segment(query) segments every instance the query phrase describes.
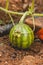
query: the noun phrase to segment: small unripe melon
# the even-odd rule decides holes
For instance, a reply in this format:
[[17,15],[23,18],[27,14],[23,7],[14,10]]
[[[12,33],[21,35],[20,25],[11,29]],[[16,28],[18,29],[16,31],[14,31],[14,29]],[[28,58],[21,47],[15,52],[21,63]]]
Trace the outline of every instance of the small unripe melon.
[[24,49],[29,48],[32,43],[33,43],[34,39],[34,34],[31,28],[27,25],[23,23],[21,25],[19,24],[16,25],[11,29],[9,37],[11,44],[15,47]]

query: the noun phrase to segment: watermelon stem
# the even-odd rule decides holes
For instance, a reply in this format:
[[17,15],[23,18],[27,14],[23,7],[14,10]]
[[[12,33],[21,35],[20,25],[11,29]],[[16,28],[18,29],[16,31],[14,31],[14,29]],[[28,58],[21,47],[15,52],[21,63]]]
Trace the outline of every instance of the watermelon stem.
[[19,22],[20,24],[24,22],[24,20],[27,15],[27,11],[26,11],[21,18]]
[[26,11],[21,18],[19,22],[20,24],[24,22],[24,20],[27,15],[27,12],[29,16],[30,12],[28,11]]

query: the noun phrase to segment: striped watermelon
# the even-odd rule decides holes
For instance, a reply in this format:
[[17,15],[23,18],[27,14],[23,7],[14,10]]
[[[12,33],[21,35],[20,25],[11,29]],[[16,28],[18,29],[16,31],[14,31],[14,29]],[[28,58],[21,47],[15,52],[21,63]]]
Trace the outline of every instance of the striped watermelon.
[[24,49],[29,48],[29,46],[33,43],[34,39],[34,34],[31,28],[27,25],[23,23],[20,25],[18,24],[16,25],[11,29],[9,37],[11,42],[14,47],[16,47]]
[[26,11],[20,20],[18,24],[13,27],[10,32],[9,38],[11,42],[11,44],[15,47],[21,48],[24,49],[29,48],[29,46],[33,43],[34,39],[34,34],[31,28],[27,25],[23,23],[26,16],[28,12],[29,11]]

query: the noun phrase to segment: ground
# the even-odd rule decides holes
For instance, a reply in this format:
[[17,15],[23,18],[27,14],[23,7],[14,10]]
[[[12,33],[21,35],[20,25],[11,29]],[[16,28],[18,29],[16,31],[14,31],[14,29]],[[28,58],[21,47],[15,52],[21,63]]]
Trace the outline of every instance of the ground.
[[[0,65],[43,65],[43,42],[38,42],[39,41],[33,43],[28,50],[26,49],[26,50],[23,50],[22,49],[20,50],[20,49],[15,48],[10,45],[10,41],[9,41],[9,35],[4,35],[4,36],[0,37]],[[9,9],[14,10],[14,11],[24,11],[27,10],[29,2],[28,0],[10,0],[10,5],[9,5]],[[43,0],[36,0],[37,6],[36,6],[36,12],[39,12],[42,13],[43,12]],[[9,17],[7,17],[7,15],[4,12],[0,11],[0,19],[2,19],[6,23],[8,22],[9,19]],[[4,3],[5,0],[3,1],[3,0],[0,0],[0,6],[4,7],[5,6],[5,3]],[[18,21],[18,18],[19,18],[18,16],[13,16],[15,20],[15,21]],[[22,4],[23,6],[21,6]],[[38,6],[39,4],[40,6]],[[3,5],[4,5],[4,6]],[[11,8],[12,8],[12,9]],[[2,14],[1,14],[2,13]],[[5,15],[4,14],[5,14]],[[4,15],[4,16],[3,16]],[[42,21],[43,21],[43,20]]]
[[43,65],[43,43],[39,42],[34,42],[28,50],[21,50],[13,48],[10,44],[8,37],[8,34],[7,36],[1,37],[0,38],[0,65]]

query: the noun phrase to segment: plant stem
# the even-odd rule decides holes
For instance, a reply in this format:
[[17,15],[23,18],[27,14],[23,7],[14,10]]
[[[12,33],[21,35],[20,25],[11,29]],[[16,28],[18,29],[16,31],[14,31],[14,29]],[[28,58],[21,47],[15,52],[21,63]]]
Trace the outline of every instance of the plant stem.
[[33,16],[40,16],[38,17],[42,16],[43,18],[43,13],[34,13]]
[[33,25],[33,31],[35,31],[35,25],[34,16],[32,14]]
[[8,11],[9,1],[10,0],[6,0],[6,7],[5,7]]
[[[8,10],[9,2],[9,0],[6,0],[6,8],[4,9]],[[8,13],[8,14],[11,19],[13,25],[14,25],[14,21],[10,13]],[[7,13],[7,12],[6,11],[6,13]]]
[[34,0],[32,0],[32,4],[30,8],[29,9],[31,13],[31,15],[34,11]]
[[11,15],[9,14],[8,14],[11,19],[13,26],[14,24],[15,26],[14,21]]
[[27,15],[27,12],[29,11],[26,11],[21,18],[19,22],[20,24],[24,22],[24,20]]
[[32,4],[31,9],[32,13],[34,10],[34,0],[32,0]]
[[[0,6],[0,10],[1,10],[7,13],[19,15],[23,15],[25,13],[21,12],[16,12],[7,10],[1,7]],[[34,13],[33,16],[42,16],[43,18],[43,14],[41,13]],[[27,15],[29,15],[28,12]]]
[[1,10],[7,13],[19,15],[23,15],[23,13],[16,12],[7,10],[1,7],[0,6],[0,10]]

